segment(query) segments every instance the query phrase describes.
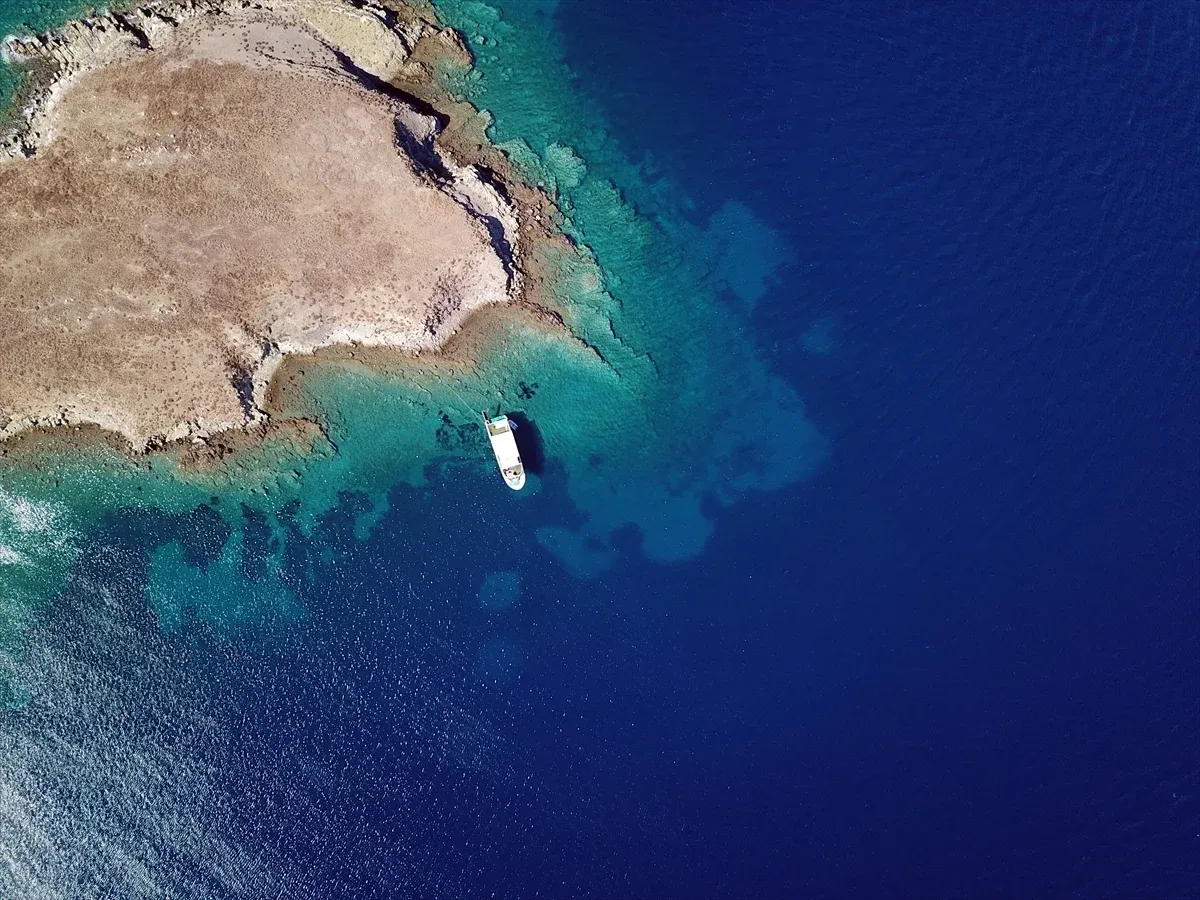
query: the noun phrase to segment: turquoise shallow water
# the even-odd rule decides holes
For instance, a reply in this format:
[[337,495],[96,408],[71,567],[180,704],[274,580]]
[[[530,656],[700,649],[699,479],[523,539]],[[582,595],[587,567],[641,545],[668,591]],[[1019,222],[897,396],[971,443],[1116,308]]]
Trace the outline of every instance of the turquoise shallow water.
[[[30,0],[4,0],[0,5],[0,36],[21,32],[40,32],[54,27],[72,16],[81,14],[96,5],[80,2],[34,2]],[[10,67],[0,65],[0,109],[8,109],[9,101],[20,82],[20,73]]]
[[[238,581],[231,561],[242,538],[242,506],[259,512],[274,535],[280,510],[288,508],[305,533],[349,491],[370,497],[359,535],[385,510],[387,491],[399,481],[423,485],[427,466],[461,458],[485,471],[490,461],[473,410],[495,408],[522,415],[536,427],[544,454],[562,468],[577,515],[572,523],[548,520],[535,534],[548,558],[579,578],[593,577],[614,564],[613,534],[635,528],[646,556],[666,562],[700,553],[713,529],[713,510],[753,492],[792,485],[819,467],[829,444],[807,418],[802,401],[787,383],[769,372],[746,326],[747,317],[788,255],[781,241],[744,206],[732,201],[708,221],[697,221],[681,188],[630,161],[604,130],[601,111],[573,92],[549,18],[553,4],[520,3],[503,12],[479,2],[438,6],[446,21],[466,34],[478,61],[472,71],[443,71],[444,83],[493,117],[491,134],[527,177],[555,195],[581,251],[551,262],[570,328],[591,347],[513,327],[489,348],[469,375],[384,377],[353,369],[322,370],[308,379],[294,412],[322,419],[330,440],[308,458],[272,457],[217,478],[180,475],[167,460],[153,461],[148,469],[103,453],[88,459],[51,459],[41,472],[6,475],[8,523],[0,518],[0,538],[14,560],[2,569],[6,643],[13,648],[33,609],[52,595],[86,536],[111,510],[130,505],[179,513],[216,497],[215,507],[233,533],[222,563],[197,574],[170,549],[155,553],[150,571],[150,597],[184,596],[196,615],[214,622],[245,621],[254,611],[288,608],[286,585]],[[20,13],[9,6],[7,21],[47,23],[64,11],[39,8]],[[166,628],[178,625],[181,610],[153,600]],[[35,528],[14,511],[24,502],[43,510]],[[35,565],[45,573],[32,588],[26,573]],[[536,503],[533,489],[512,502]]]

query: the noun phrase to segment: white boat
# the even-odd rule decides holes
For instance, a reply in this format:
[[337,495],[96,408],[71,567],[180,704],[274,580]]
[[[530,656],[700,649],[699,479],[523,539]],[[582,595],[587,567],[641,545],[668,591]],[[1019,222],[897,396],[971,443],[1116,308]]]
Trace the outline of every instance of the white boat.
[[489,439],[498,465],[507,485],[514,490],[520,490],[525,484],[525,472],[513,432],[515,426],[504,414],[491,419],[485,412],[483,415]]

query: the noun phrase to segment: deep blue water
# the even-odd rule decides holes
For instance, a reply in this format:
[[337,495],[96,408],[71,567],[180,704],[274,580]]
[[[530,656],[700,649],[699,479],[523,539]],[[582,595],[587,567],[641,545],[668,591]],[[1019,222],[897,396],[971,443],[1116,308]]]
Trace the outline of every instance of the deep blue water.
[[[784,234],[799,258],[755,318],[763,341],[835,439],[833,458],[811,485],[726,514],[710,552],[678,580],[699,586],[684,604],[660,600],[659,618],[690,676],[660,691],[700,732],[671,806],[696,818],[708,849],[661,855],[658,896],[1192,896],[1200,889],[1200,404],[1200,12],[1194,4],[623,4],[565,4],[571,62],[633,155],[643,150],[713,208],[733,195]],[[830,321],[835,347],[826,356],[802,351],[802,335],[814,320]]]
[[[570,577],[532,539],[538,526],[577,523],[560,462],[549,458],[539,494],[516,502],[474,467],[441,467],[426,490],[400,485],[369,541],[355,536],[355,516],[371,502],[349,495],[310,541],[288,532],[284,572],[308,618],[230,638],[198,623],[162,636],[143,596],[146,542],[179,539],[193,563],[216,557],[212,511],[183,516],[115,515],[91,546],[52,622],[64,654],[137,701],[92,723],[124,747],[171,746],[182,797],[198,797],[207,834],[235,834],[263,857],[281,897],[1188,897],[1200,894],[1200,7],[1188,4],[956,5],[564,0],[558,13],[576,89],[598,101],[628,156],[647,158],[695,199],[698,223],[733,199],[780,233],[794,257],[752,316],[754,337],[832,441],[829,459],[802,485],[711,510],[717,529],[702,555],[669,565],[646,560],[634,529],[617,534],[620,563],[594,582]],[[118,847],[160,861],[198,896],[236,896],[180,812],[174,842],[145,839],[138,818],[46,775],[47,805],[83,806],[126,828]],[[518,573],[519,599],[481,603],[481,583],[497,570]],[[270,532],[248,528],[247,572],[269,555]],[[249,864],[214,851],[217,862],[243,875]],[[77,895],[107,895],[98,874]]]

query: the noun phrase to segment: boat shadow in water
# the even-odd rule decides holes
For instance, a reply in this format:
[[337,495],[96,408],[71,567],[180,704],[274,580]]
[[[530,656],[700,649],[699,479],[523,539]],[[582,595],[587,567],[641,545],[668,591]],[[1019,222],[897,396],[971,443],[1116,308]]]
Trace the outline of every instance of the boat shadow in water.
[[524,468],[529,473],[541,476],[543,472],[545,461],[544,447],[542,438],[536,426],[523,412],[506,413],[510,421],[514,423],[516,427],[513,433]]

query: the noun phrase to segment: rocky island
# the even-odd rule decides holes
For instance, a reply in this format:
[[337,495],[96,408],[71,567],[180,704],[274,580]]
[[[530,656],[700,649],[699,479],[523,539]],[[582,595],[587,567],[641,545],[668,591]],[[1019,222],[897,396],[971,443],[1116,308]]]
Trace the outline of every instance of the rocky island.
[[491,169],[443,151],[438,137],[450,120],[394,84],[431,82],[436,53],[455,51],[454,36],[410,11],[327,0],[163,3],[74,23],[53,36],[5,39],[5,56],[35,67],[36,86],[16,129],[0,148],[0,440],[35,427],[86,423],[122,435],[136,451],[178,440],[203,441],[208,435],[262,421],[266,386],[283,356],[351,344],[415,353],[438,349],[479,307],[516,301],[522,292],[522,219],[533,218]]

